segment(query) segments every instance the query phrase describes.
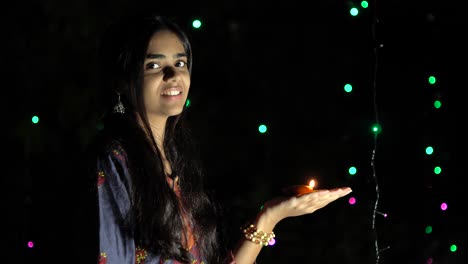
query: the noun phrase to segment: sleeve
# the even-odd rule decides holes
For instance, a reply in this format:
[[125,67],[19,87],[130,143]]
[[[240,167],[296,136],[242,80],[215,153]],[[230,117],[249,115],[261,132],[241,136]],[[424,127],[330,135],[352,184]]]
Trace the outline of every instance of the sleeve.
[[97,159],[97,164],[99,219],[99,264],[114,263],[131,264],[135,263],[135,242],[130,228],[129,221],[131,221],[131,203],[130,199],[131,189],[131,181],[124,153],[121,149],[113,147],[108,153],[102,156]]
[[[233,250],[229,251],[229,255],[226,261],[225,260],[225,264],[237,264],[233,251],[231,251]],[[253,264],[258,264],[256,260],[255,260]]]

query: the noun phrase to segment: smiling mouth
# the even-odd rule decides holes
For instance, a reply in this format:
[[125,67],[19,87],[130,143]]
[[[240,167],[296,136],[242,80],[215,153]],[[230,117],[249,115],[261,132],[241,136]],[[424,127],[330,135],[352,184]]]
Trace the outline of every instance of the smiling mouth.
[[182,94],[182,91],[167,91],[160,94],[163,96],[176,96]]

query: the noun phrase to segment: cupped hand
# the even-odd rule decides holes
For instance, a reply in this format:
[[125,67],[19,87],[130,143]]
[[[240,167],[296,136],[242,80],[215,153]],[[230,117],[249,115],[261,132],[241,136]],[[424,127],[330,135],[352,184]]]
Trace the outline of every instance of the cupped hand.
[[334,201],[352,192],[351,187],[342,187],[340,188],[318,190],[314,190],[310,192],[286,197],[279,197],[271,200],[264,204],[263,211],[267,213],[270,219],[275,222],[278,222],[285,218],[299,216],[312,213],[324,207]]

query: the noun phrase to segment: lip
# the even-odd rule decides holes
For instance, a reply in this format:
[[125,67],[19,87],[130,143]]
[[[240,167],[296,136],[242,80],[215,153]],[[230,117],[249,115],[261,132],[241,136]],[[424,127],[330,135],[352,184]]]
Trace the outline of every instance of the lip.
[[[179,87],[170,87],[172,88],[167,88],[162,91],[160,95],[162,96],[162,98],[169,100],[178,100],[183,98],[183,89]],[[178,91],[181,93],[177,95],[164,95],[163,93],[167,92],[169,91]]]
[[162,96],[166,96],[168,95],[163,95],[163,93],[170,91],[178,91],[182,93],[178,95],[181,95],[183,93],[183,89],[179,87],[171,87],[169,88],[163,89],[161,93],[159,94]]

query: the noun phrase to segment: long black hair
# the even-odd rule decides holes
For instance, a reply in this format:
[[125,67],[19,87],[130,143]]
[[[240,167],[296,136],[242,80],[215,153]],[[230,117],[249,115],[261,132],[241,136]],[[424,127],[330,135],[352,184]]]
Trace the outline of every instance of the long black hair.
[[[143,248],[166,258],[173,258],[185,263],[189,261],[188,251],[183,248],[183,236],[187,233],[182,219],[181,210],[187,212],[192,221],[196,243],[201,254],[208,263],[220,263],[227,251],[222,248],[220,239],[218,211],[219,207],[205,190],[204,175],[195,143],[190,134],[190,127],[185,123],[186,108],[178,115],[169,117],[165,128],[163,150],[172,168],[173,174],[179,177],[181,196],[179,200],[172,189],[167,184],[160,152],[152,135],[143,102],[143,65],[149,41],[155,32],[168,29],[179,37],[188,56],[188,69],[192,73],[192,50],[188,36],[174,20],[156,15],[144,15],[138,14],[123,19],[111,25],[105,33],[101,41],[99,50],[102,97],[104,134],[120,142],[127,154],[133,185],[133,195],[132,200],[134,223],[131,231],[135,236],[136,243]],[[120,97],[126,110],[124,114],[112,113],[112,109]],[[139,117],[144,125],[138,123]]]

